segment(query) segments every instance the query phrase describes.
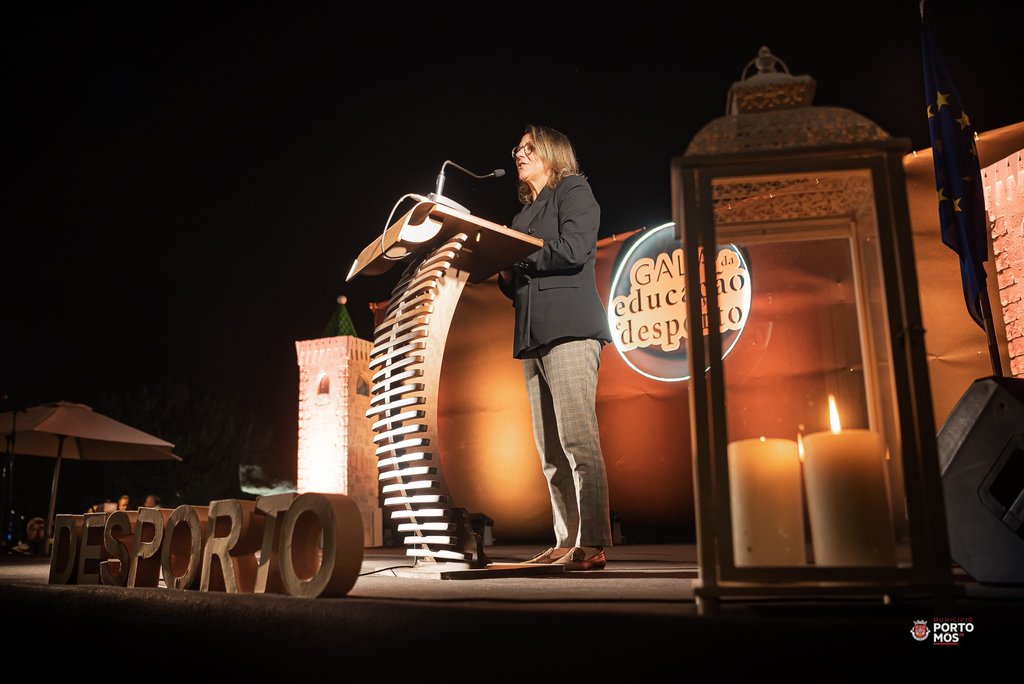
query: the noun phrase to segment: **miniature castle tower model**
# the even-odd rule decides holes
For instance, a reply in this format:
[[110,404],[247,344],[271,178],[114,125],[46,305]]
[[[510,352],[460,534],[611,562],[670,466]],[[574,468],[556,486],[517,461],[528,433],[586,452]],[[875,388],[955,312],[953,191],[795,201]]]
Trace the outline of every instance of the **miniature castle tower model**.
[[382,546],[382,512],[379,504],[377,466],[370,420],[366,418],[370,397],[369,354],[372,342],[358,338],[346,307],[346,298],[341,295],[334,315],[320,338],[295,342],[299,371],[299,404],[297,488],[299,492],[342,493],[353,499],[362,514],[365,546]]

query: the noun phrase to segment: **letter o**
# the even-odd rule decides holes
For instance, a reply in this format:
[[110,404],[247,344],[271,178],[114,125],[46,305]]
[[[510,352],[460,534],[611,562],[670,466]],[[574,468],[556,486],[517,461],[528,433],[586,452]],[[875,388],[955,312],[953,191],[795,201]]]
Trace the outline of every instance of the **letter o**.
[[[305,493],[297,497],[284,516],[279,545],[279,561],[282,583],[286,592],[294,596],[313,598],[319,596],[344,596],[355,583],[363,561],[363,541],[362,518],[356,505],[347,495],[337,494]],[[323,541],[322,557],[317,568],[318,542],[321,532]]]
[[203,534],[199,515],[193,507],[188,505],[180,505],[172,512],[165,525],[164,540],[162,545],[161,564],[163,576],[167,587],[171,589],[188,589],[193,588],[201,570]]

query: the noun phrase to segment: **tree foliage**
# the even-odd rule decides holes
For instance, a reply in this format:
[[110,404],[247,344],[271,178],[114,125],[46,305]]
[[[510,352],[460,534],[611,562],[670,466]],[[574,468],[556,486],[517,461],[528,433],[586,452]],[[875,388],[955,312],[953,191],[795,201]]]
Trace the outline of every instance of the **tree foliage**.
[[106,463],[102,470],[106,480],[105,491],[123,491],[131,493],[133,507],[142,503],[141,498],[150,493],[158,494],[164,507],[182,503],[205,504],[212,500],[227,498],[245,498],[240,489],[239,465],[262,461],[270,444],[272,431],[251,412],[244,408],[238,398],[222,398],[206,392],[196,392],[184,382],[172,381],[160,386],[131,391],[107,392],[95,402],[94,409],[124,423],[175,444],[173,452],[182,458],[181,462]]

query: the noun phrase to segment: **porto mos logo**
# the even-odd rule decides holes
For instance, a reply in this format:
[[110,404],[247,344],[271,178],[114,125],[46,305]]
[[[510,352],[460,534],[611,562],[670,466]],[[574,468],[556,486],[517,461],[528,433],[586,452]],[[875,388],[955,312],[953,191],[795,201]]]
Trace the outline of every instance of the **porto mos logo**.
[[[610,291],[608,311],[609,327],[615,345],[625,362],[638,373],[659,381],[681,381],[689,378],[688,345],[692,327],[687,319],[687,295],[685,283],[685,253],[679,241],[674,238],[674,223],[668,223],[642,233],[624,249],[614,270]],[[714,264],[723,354],[723,359],[737,343],[748,318],[751,300],[751,279],[744,253],[734,245],[718,246]],[[701,324],[703,335],[708,334],[708,309],[706,292],[701,291]],[[706,267],[703,252],[699,258],[702,275]]]

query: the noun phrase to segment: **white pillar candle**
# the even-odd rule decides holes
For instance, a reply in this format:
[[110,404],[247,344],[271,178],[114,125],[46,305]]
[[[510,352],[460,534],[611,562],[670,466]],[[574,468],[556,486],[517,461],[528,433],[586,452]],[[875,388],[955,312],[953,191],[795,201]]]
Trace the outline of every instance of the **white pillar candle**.
[[802,503],[800,465],[796,441],[763,437],[733,442],[727,446],[734,561],[737,566],[789,566],[806,564],[803,507]]
[[880,434],[863,429],[841,430],[833,397],[829,396],[831,431],[803,436],[804,470],[815,564],[821,566],[892,566],[896,564],[893,530],[886,482],[884,442]]

